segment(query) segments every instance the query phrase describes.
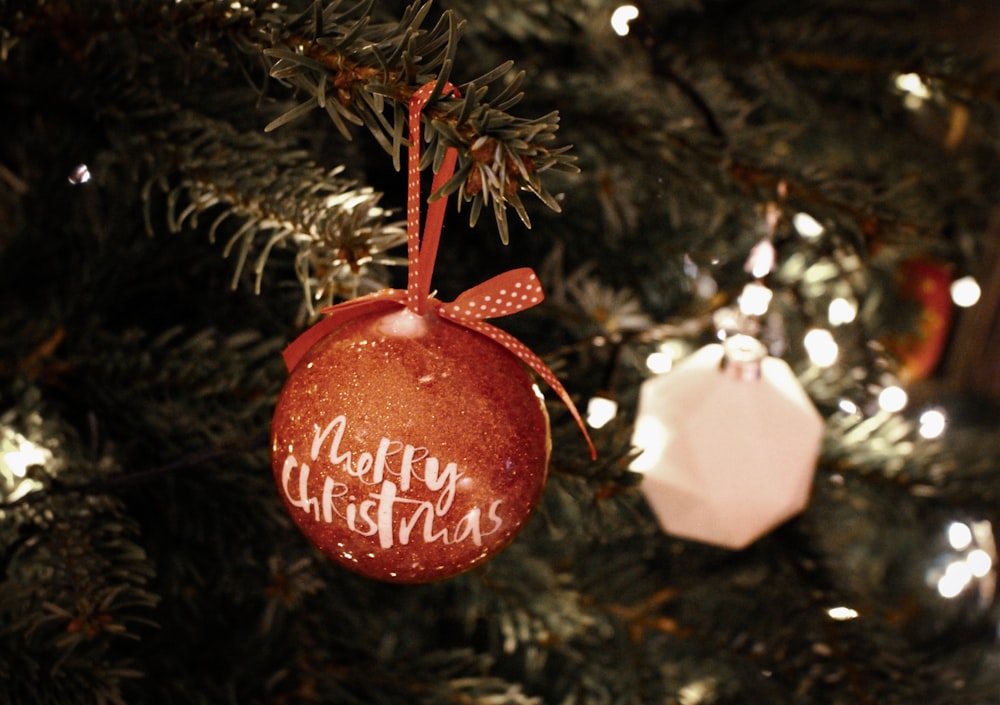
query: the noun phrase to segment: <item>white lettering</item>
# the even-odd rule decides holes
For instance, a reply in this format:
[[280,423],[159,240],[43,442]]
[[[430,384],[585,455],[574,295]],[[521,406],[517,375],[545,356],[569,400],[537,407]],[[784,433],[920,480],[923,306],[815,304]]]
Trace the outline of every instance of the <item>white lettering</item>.
[[[294,507],[300,508],[306,513],[315,512],[314,518],[318,520],[319,504],[317,500],[309,496],[308,488],[309,466],[305,464],[299,466],[294,456],[289,455],[284,462],[282,473],[282,488],[290,504]],[[298,496],[294,498],[289,490],[292,472],[297,468],[299,469],[298,486]]]
[[[340,450],[348,423],[346,415],[339,415],[323,428],[314,424],[314,435],[310,449],[310,461],[316,469],[322,468],[324,478],[317,497],[310,488],[311,467],[290,454],[284,459],[281,475],[281,488],[290,505],[326,524],[343,523],[349,531],[365,537],[378,536],[379,545],[384,549],[417,541],[448,544],[468,542],[481,547],[483,538],[501,530],[504,522],[499,510],[503,500],[494,500],[486,510],[477,506],[467,510],[464,515],[450,525],[441,525],[455,504],[458,482],[464,475],[454,461],[443,463],[426,448],[383,437],[373,452]],[[361,496],[351,495],[351,482],[379,489]],[[421,500],[406,496],[411,490],[420,493]],[[398,459],[398,471],[391,466],[392,459]]]

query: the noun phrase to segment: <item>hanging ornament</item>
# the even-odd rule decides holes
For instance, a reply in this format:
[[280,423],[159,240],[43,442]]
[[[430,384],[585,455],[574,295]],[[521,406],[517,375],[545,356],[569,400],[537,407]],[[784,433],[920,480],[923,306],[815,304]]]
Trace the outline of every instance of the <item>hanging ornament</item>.
[[[420,238],[420,115],[435,86],[429,84],[416,92],[411,103],[408,205],[408,289],[388,289],[325,309],[326,318],[303,333],[283,353],[290,375],[279,397],[272,426],[272,464],[275,479],[286,508],[305,535],[335,561],[362,575],[389,582],[420,583],[452,577],[486,561],[511,542],[531,515],[545,484],[550,448],[548,419],[541,394],[523,365],[533,368],[566,403],[594,453],[581,418],[567,392],[541,360],[517,339],[483,321],[531,307],[543,300],[542,288],[531,269],[512,270],[470,289],[450,304],[438,301],[429,289],[447,198],[438,198],[429,206],[424,235]],[[431,190],[436,193],[454,172],[457,152],[449,147]],[[458,92],[448,83],[444,94]]]
[[675,365],[671,372],[648,379],[641,387],[633,444],[643,452],[633,461],[632,470],[643,473],[641,488],[665,533],[733,549],[743,548],[804,509],[808,502],[824,423],[786,362],[766,355],[764,345],[750,336],[737,334],[720,344],[707,345]]
[[904,261],[899,269],[898,282],[901,296],[919,307],[914,329],[910,332],[892,336],[886,343],[889,349],[898,357],[900,364],[898,375],[903,382],[910,383],[925,379],[931,375],[939,363],[945,349],[954,313],[954,306],[950,291],[952,273],[948,264],[928,257],[914,257]]

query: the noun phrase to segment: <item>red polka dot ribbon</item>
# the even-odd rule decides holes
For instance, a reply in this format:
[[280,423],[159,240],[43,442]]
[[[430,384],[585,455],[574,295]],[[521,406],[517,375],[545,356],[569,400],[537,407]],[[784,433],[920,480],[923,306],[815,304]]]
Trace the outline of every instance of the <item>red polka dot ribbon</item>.
[[[505,272],[467,290],[450,303],[439,301],[430,292],[430,284],[448,198],[443,196],[430,202],[422,238],[420,231],[420,180],[421,116],[423,108],[432,95],[436,84],[432,82],[415,91],[410,103],[409,130],[407,217],[408,276],[407,290],[387,289],[323,309],[325,318],[305,331],[284,350],[283,357],[290,372],[313,345],[348,321],[363,315],[405,307],[422,316],[429,311],[488,337],[513,353],[539,375],[566,405],[584,435],[592,458],[596,458],[596,452],[582,418],[571,397],[548,366],[530,349],[508,333],[487,323],[485,319],[509,315],[538,304],[545,298],[542,287],[534,271],[529,268],[521,268]],[[448,148],[432,184],[432,196],[453,175],[457,159],[457,149]],[[443,85],[443,95],[458,95],[458,89],[449,83]]]

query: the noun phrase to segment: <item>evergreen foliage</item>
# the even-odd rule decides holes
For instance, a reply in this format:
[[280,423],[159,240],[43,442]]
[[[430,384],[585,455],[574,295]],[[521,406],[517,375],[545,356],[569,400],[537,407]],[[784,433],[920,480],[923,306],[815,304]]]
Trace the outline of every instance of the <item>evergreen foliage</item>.
[[[987,705],[1000,693],[996,550],[991,527],[1000,522],[999,385],[991,343],[1000,343],[995,207],[1000,174],[1000,83],[990,46],[1000,15],[986,0],[666,0],[641,2],[626,37],[611,32],[612,0],[0,0],[0,701],[11,705],[229,703],[563,703]],[[273,484],[267,443],[271,412],[286,374],[279,352],[326,305],[398,283],[405,277],[403,156],[409,97],[431,81],[458,85],[461,97],[434,97],[424,114],[423,169],[436,168],[448,146],[459,149],[458,169],[437,195],[453,195],[434,280],[444,299],[515,265],[535,266],[549,296],[543,305],[500,323],[548,361],[580,406],[599,393],[618,399],[619,415],[594,434],[600,457],[592,462],[566,409],[551,403],[553,456],[543,501],[520,538],[487,565],[443,583],[418,586],[375,584],[332,565],[294,528]],[[646,356],[667,341],[689,350],[710,340],[751,277],[744,269],[749,252],[765,237],[775,244],[774,299],[755,333],[793,367],[827,422],[809,510],[741,552],[731,552],[663,535],[629,470],[632,424]],[[952,276],[974,273],[985,286],[986,324],[969,336],[958,326],[934,375],[911,384],[909,411],[879,412],[874,396],[901,373],[898,339],[922,325],[901,273],[914,260],[946,264]],[[950,599],[933,583],[953,553],[944,531],[962,521],[995,565]],[[835,329],[841,354],[831,367],[812,366],[801,342],[838,297],[858,302],[857,317]],[[925,401],[946,409],[950,426],[939,439],[919,436],[917,415]],[[802,238],[794,223],[796,214],[810,214],[824,234]],[[856,611],[853,620],[830,617],[836,606]]]

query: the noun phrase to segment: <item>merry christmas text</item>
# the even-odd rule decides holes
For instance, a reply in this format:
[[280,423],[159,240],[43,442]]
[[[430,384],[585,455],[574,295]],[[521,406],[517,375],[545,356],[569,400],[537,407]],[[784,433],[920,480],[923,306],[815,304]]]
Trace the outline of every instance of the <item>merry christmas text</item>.
[[[453,506],[463,473],[455,462],[441,463],[428,449],[383,437],[374,452],[340,451],[347,424],[346,415],[340,415],[324,427],[314,424],[314,435],[307,462],[301,462],[291,453],[285,458],[281,475],[281,488],[290,505],[325,523],[343,522],[350,531],[365,536],[377,535],[382,549],[398,544],[405,545],[416,537],[427,543],[440,541],[448,545],[468,540],[481,547],[482,538],[502,529],[503,521],[498,512],[502,500],[493,500],[487,508],[474,507],[456,522],[441,522]],[[325,476],[318,497],[310,488],[311,468],[327,462],[330,466],[323,468]],[[360,485],[374,490],[360,498],[351,493],[351,487]],[[431,495],[432,499],[416,499],[401,495],[411,491],[411,487],[421,496]],[[428,492],[419,491],[421,484]]]

